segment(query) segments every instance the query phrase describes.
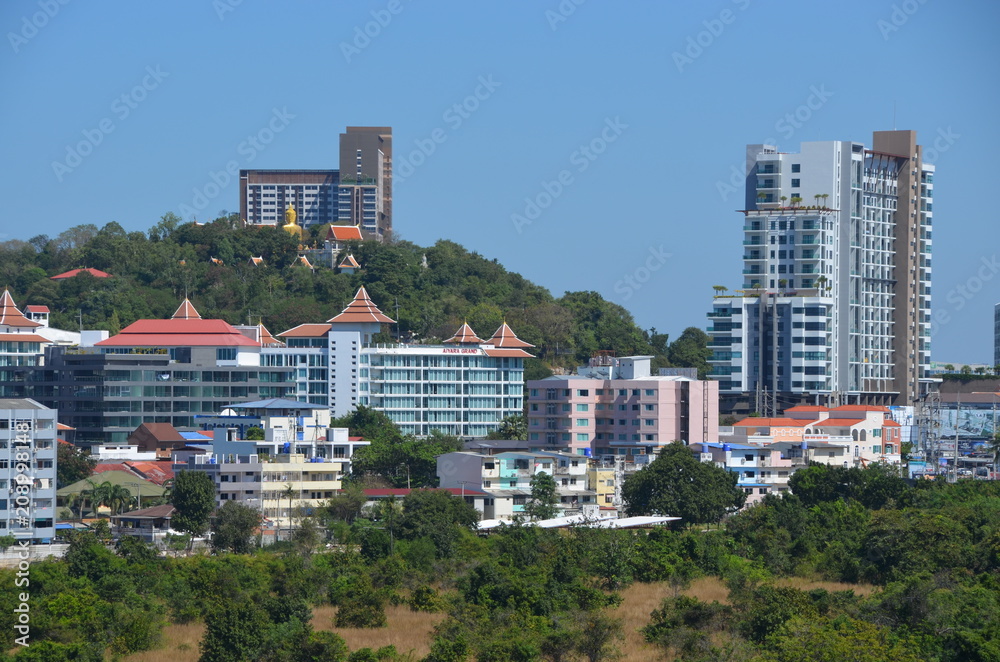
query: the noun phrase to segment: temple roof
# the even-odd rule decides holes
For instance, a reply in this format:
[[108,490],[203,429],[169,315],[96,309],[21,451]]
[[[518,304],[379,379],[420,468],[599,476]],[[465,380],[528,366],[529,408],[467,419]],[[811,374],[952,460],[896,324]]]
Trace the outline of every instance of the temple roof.
[[473,344],[483,344],[485,341],[478,337],[467,323],[464,323],[453,336],[443,342],[448,343]]
[[361,286],[358,291],[353,301],[338,315],[327,321],[330,323],[395,323],[395,321],[383,314],[370,298],[365,288]]
[[188,298],[186,297],[172,316],[172,319],[201,319],[200,315]]
[[27,318],[17,307],[9,291],[5,289],[0,297],[0,326],[18,327],[27,328],[36,328],[43,325]]
[[495,332],[487,343],[499,348],[519,348],[534,347],[533,345],[519,339],[509,326],[504,322]]
[[356,269],[360,268],[360,265],[352,255],[347,255],[345,259],[341,263],[338,268],[351,268]]

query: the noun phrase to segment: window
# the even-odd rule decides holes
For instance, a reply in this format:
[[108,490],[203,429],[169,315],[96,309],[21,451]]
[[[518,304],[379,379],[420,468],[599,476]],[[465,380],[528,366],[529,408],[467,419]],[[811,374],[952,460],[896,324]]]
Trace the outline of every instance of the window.
[[482,484],[484,488],[488,488],[491,487],[491,483],[492,484],[490,480],[484,480]]
[[651,396],[655,395],[655,393],[654,389],[646,389],[645,391],[645,395],[647,396]]
[[237,350],[234,346],[230,348],[218,348],[216,351],[218,361],[231,361],[236,360]]
[[791,164],[791,172],[794,173],[798,173],[800,172],[801,164],[793,164],[795,163]]
[[793,178],[791,181],[791,187],[794,188],[799,188],[800,186],[800,179]]
[[580,396],[589,396],[589,390],[587,389],[578,389],[577,391],[577,395]]
[[576,425],[581,427],[585,427],[589,425],[589,420],[587,419],[576,419]]
[[576,407],[576,411],[579,412],[587,412],[589,408],[588,404],[577,404]]

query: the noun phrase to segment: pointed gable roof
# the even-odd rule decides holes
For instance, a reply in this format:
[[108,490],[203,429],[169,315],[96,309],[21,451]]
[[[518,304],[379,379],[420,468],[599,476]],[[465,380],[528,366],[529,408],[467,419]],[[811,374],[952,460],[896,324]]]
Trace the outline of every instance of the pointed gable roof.
[[201,319],[201,316],[187,297],[185,298],[178,308],[172,316],[172,319]]
[[395,321],[383,314],[370,298],[363,285],[358,291],[353,301],[338,315],[330,319],[327,323],[395,323]]
[[359,269],[360,265],[353,256],[349,254],[341,263],[338,267],[342,269],[346,268]]
[[12,297],[6,288],[0,296],[0,326],[18,327],[27,328],[36,328],[43,325],[39,323],[29,319],[17,308]]
[[533,345],[519,339],[509,326],[504,321],[487,343],[493,345],[498,348],[519,348],[534,347]]
[[110,274],[94,268],[83,268],[81,269],[74,269],[51,277],[52,280],[60,280],[77,276],[84,272],[88,273],[96,278],[106,278],[110,277]]
[[285,343],[273,336],[270,332],[263,324],[259,324],[259,339],[262,346],[274,347],[277,346],[285,346]]
[[468,344],[480,344],[485,342],[474,333],[470,326],[465,322],[452,337],[444,341],[445,343]]

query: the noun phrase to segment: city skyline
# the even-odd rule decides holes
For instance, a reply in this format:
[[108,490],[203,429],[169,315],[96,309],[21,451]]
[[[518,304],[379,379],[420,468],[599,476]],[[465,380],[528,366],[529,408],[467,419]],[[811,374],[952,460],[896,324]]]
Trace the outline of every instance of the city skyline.
[[[21,101],[0,110],[10,152],[0,241],[54,235],[77,224],[118,222],[127,230],[147,230],[166,212],[192,208],[200,221],[239,208],[238,180],[225,170],[231,160],[241,169],[326,169],[337,163],[339,134],[345,126],[392,126],[394,143],[393,227],[399,237],[422,245],[453,239],[554,292],[592,290],[629,309],[641,326],[678,336],[686,326],[704,327],[704,303],[716,284],[738,289],[741,248],[729,243],[742,202],[743,145],[774,142],[784,152],[808,141],[849,140],[867,143],[872,130],[913,129],[937,172],[933,361],[988,363],[992,350],[990,323],[998,289],[997,230],[974,193],[988,189],[989,163],[1000,137],[988,114],[999,94],[988,64],[998,52],[988,28],[1000,9],[985,2],[954,5],[853,2],[828,8],[740,1],[713,5],[612,7],[568,2],[529,7],[373,2],[344,7],[291,7],[279,14],[225,1],[178,7],[58,5],[50,17],[34,2],[7,3],[0,12],[8,43],[0,67]],[[252,44],[254,66],[244,66],[238,44]],[[914,53],[919,66],[898,66],[903,52]],[[889,73],[881,77],[845,75],[857,71]],[[615,240],[605,238],[609,223],[618,231]]]

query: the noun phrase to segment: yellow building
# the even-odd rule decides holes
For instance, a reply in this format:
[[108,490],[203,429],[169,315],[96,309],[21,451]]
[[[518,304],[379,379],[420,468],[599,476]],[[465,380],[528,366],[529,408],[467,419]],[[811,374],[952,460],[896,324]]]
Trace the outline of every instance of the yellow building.
[[588,489],[596,492],[596,500],[601,509],[614,508],[615,486],[615,471],[613,467],[609,466],[606,467],[593,464],[588,468],[587,475],[587,481]]

